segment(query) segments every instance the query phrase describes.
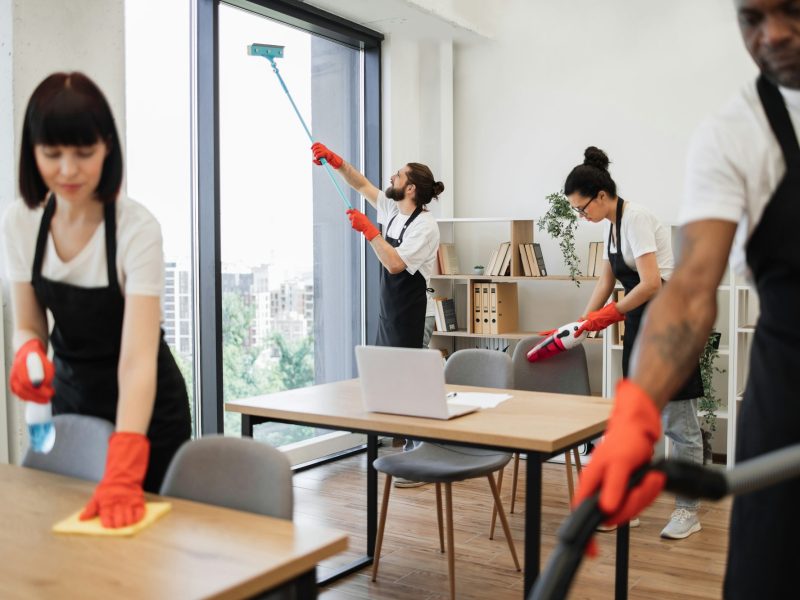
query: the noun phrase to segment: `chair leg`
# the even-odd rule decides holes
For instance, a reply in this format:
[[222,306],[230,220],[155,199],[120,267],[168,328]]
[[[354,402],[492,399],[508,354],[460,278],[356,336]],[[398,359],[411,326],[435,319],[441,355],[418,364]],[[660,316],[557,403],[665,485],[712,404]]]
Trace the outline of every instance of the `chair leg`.
[[515,507],[515,502],[517,493],[518,477],[519,471],[520,453],[516,452],[518,453],[514,453],[514,466],[512,484],[512,493],[511,498],[510,513],[513,514]]
[[448,482],[445,485],[445,493],[447,520],[448,560],[448,569],[450,592],[450,596],[451,600],[456,600],[455,589],[454,564],[454,536],[453,515],[452,492],[452,484]]
[[574,485],[572,469],[572,464],[569,449],[565,454],[565,464],[567,479],[569,500],[571,505],[574,493]]
[[[496,524],[497,510],[496,506],[493,506],[489,538],[490,540],[494,539],[494,536]],[[502,484],[504,473],[504,469],[500,469],[498,472],[498,478],[497,482],[498,492],[499,494],[502,488]]]
[[578,474],[579,476],[582,472],[582,465],[580,455],[578,448],[579,447],[574,447],[572,450]]
[[521,570],[519,562],[506,515],[501,503],[499,493],[497,487],[491,474],[487,476],[489,482],[498,512],[512,557],[517,571]]
[[444,539],[443,524],[442,505],[441,486],[440,482],[435,484],[436,490],[437,520],[438,528],[439,532],[440,550],[441,554],[445,552]]
[[376,539],[375,555],[373,560],[372,581],[376,581],[385,526],[386,521],[389,497],[391,492],[392,476],[388,474],[386,476],[378,529]]

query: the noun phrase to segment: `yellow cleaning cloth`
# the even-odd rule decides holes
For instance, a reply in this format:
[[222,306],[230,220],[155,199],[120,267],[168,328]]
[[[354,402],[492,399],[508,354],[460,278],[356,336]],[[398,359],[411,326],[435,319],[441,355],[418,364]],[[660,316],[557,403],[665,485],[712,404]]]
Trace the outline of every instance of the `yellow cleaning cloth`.
[[145,518],[132,525],[119,528],[103,528],[99,517],[84,521],[79,521],[80,510],[63,520],[55,524],[51,530],[55,533],[74,534],[98,536],[131,536],[150,525],[171,509],[171,502],[146,502]]

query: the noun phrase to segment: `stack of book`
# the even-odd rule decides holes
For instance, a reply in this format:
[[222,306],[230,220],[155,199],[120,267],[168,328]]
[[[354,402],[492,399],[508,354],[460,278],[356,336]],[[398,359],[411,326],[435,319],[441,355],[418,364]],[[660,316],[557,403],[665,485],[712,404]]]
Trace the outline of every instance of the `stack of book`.
[[494,335],[511,332],[515,332],[518,328],[518,299],[516,283],[501,283],[477,282],[472,284],[473,312],[473,317],[472,321],[473,329],[472,333]]
[[547,276],[547,273],[540,244],[536,243],[519,243],[519,249],[522,267],[525,276],[538,277],[542,277]]
[[455,304],[452,298],[435,297],[433,300],[435,304],[435,323],[437,331],[448,332],[457,331],[458,327],[457,322]]
[[483,273],[488,276],[501,276],[510,274],[511,260],[512,258],[510,246],[510,242],[502,242],[496,250],[494,250]]
[[590,242],[589,249],[589,259],[588,257],[586,276],[600,276],[602,269],[602,263],[605,251],[604,246],[604,242]]
[[440,243],[437,254],[439,270],[439,274],[446,275],[456,275],[460,273],[459,263],[454,244],[450,243]]

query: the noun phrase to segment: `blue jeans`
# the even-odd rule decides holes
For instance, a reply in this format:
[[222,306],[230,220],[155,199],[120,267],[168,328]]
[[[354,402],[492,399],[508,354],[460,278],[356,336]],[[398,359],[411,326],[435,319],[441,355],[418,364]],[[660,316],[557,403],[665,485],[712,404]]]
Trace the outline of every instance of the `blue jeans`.
[[[670,456],[679,459],[701,465],[703,464],[703,446],[701,429],[697,413],[698,399],[670,401],[662,412],[662,420],[665,436],[671,441]],[[695,511],[699,505],[699,500],[680,496],[676,496],[676,508],[682,508]]]

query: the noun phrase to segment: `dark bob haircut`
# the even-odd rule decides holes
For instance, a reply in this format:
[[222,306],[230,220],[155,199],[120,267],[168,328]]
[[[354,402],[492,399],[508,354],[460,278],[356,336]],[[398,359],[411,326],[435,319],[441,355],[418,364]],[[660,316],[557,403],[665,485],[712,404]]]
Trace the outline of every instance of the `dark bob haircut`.
[[107,145],[108,153],[103,164],[102,175],[95,193],[97,200],[106,203],[115,201],[121,187],[123,164],[119,139],[114,119],[106,98],[94,82],[81,72],[55,73],[49,76],[38,85],[28,102],[23,124],[19,166],[19,187],[24,201],[31,209],[39,206],[44,200],[48,191],[36,165],[34,146],[41,144],[55,146],[87,146],[102,141]]

